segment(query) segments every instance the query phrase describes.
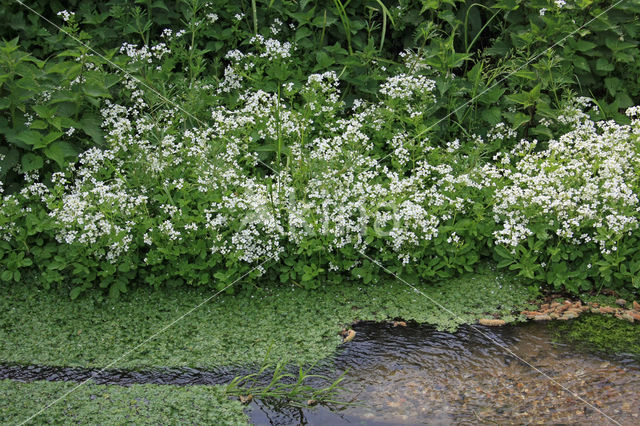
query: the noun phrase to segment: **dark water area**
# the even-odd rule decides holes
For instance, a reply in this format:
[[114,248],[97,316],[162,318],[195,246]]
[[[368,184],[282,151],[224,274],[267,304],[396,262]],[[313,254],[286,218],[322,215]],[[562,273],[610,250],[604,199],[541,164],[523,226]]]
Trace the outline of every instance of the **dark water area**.
[[135,384],[182,385],[216,385],[227,384],[237,376],[247,374],[245,370],[233,369],[201,370],[189,368],[165,368],[150,370],[135,371],[131,370],[109,369],[104,370],[74,367],[65,367],[5,364],[0,364],[0,380],[7,379],[23,382],[30,382],[38,380],[74,382],[83,382],[89,380],[96,384],[129,386]]
[[[476,424],[480,423],[515,424],[542,423],[640,425],[640,361],[630,355],[590,353],[565,344],[554,343],[551,328],[543,322],[495,328],[481,327],[463,327],[455,333],[439,332],[430,327],[410,324],[406,327],[374,323],[361,323],[353,328],[357,333],[354,340],[341,346],[333,359],[314,369],[314,373],[336,378],[347,371],[338,399],[354,404],[297,408],[255,399],[246,409],[253,423],[263,425],[315,424],[319,425]],[[165,368],[145,371],[113,370],[10,365],[0,365],[0,378],[26,382],[40,380],[81,382],[89,379],[98,384],[128,385],[139,383],[178,385],[227,385],[234,377],[248,374],[251,370],[238,367],[223,368],[211,371],[185,368]],[[266,371],[256,382],[268,383],[272,376]]]
[[[405,327],[367,323],[354,327],[356,338],[342,347],[333,364],[322,368],[320,373],[334,376],[349,369],[343,384],[342,399],[359,403],[352,406],[299,409],[270,407],[263,401],[255,401],[250,414],[253,422],[262,425],[315,424],[320,425],[473,424],[583,423],[640,425],[640,362],[629,355],[621,354],[604,355],[577,351],[572,347],[552,342],[552,333],[548,325],[539,323],[494,328],[482,327],[464,327],[454,334],[437,331],[429,327],[413,325]],[[527,362],[520,360],[495,343],[507,348]],[[565,390],[563,386],[585,400],[587,404]],[[532,366],[551,377],[553,381],[536,371]]]

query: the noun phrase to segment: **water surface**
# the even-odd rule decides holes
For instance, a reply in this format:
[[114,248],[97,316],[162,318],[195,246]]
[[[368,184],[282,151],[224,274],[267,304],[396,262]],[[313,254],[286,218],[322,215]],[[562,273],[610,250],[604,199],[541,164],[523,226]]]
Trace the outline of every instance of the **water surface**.
[[[599,410],[621,424],[640,425],[640,363],[630,355],[585,353],[567,345],[554,344],[549,326],[541,323],[496,328],[478,327],[486,334],[555,380],[555,383],[492,342],[472,327],[464,327],[454,334],[436,331],[430,327],[410,325],[406,327],[363,323],[354,328],[358,334],[353,341],[344,345],[333,364],[323,367],[321,373],[333,376],[350,369],[343,383],[345,390],[341,395],[343,399],[357,401],[361,405],[342,407],[317,407],[301,409],[269,407],[264,401],[254,401],[251,417],[256,424],[315,424],[348,425],[359,424],[382,425],[392,424],[563,423],[605,424],[608,420]],[[594,406],[587,405],[561,387],[567,388]]]
[[[336,378],[346,371],[339,399],[355,404],[307,407],[275,406],[268,401],[254,400],[248,408],[251,421],[260,425],[316,424],[320,425],[471,424],[527,424],[531,423],[604,424],[611,419],[625,425],[640,425],[640,361],[629,354],[589,353],[566,344],[553,343],[550,325],[535,323],[495,328],[481,327],[463,327],[456,333],[439,332],[430,327],[409,324],[405,327],[374,323],[361,323],[354,327],[357,333],[354,340],[341,346],[335,358],[314,369],[314,373]],[[69,367],[30,366],[0,364],[0,378],[26,382],[41,380],[81,382],[90,379],[99,384],[126,385],[145,383],[187,386],[227,384],[235,377],[255,370],[238,367],[205,370],[186,368],[164,368],[145,371],[88,369]],[[256,379],[265,385],[272,379],[268,371]]]

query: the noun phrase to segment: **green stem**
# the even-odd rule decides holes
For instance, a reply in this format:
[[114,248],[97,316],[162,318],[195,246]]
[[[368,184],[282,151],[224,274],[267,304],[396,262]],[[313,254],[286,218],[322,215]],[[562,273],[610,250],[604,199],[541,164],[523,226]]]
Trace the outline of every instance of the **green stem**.
[[277,99],[276,110],[276,120],[277,142],[277,165],[279,170],[280,163],[280,159],[282,148],[281,128],[280,117],[280,113],[281,91],[281,84],[278,87]]
[[252,6],[253,21],[254,29],[254,34],[256,35],[258,34],[258,30],[257,11],[256,2],[255,0],[251,0]]

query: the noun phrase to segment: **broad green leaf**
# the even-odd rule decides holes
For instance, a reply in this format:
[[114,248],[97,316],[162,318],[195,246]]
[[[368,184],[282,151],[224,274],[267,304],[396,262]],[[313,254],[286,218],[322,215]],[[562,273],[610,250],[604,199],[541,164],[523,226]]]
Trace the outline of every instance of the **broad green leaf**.
[[39,156],[32,153],[27,153],[22,156],[21,161],[22,171],[27,172],[37,170],[43,167],[44,163],[42,157]]
[[608,72],[615,70],[613,64],[606,59],[604,58],[600,58],[596,61],[596,66],[595,68],[597,71]]
[[44,152],[47,157],[53,160],[58,164],[60,168],[65,168],[69,160],[73,159],[77,155],[77,151],[70,143],[63,141],[56,141],[51,144],[44,149]]
[[42,133],[32,130],[25,130],[17,134],[16,138],[25,144],[31,146],[39,145],[42,141]]
[[296,32],[294,39],[295,42],[299,42],[299,41],[312,35],[313,34],[311,30],[307,27],[300,27]]
[[597,46],[595,43],[590,42],[583,39],[578,39],[578,40],[573,43],[572,43],[576,49],[582,52],[585,52],[591,50]]
[[316,53],[316,59],[318,63],[319,68],[320,68],[324,69],[329,67],[335,63],[334,59],[330,57],[327,53],[323,51],[320,51]]
[[106,89],[103,84],[99,84],[95,82],[85,84],[83,88],[83,92],[87,95],[92,97],[96,97],[110,98],[111,96],[109,92]]
[[486,109],[482,109],[481,116],[483,119],[492,125],[494,125],[502,121],[502,110],[498,107],[493,107]]
[[498,86],[497,86],[485,91],[482,95],[478,97],[478,101],[486,105],[491,105],[497,103],[503,95],[506,90],[505,88]]
[[80,286],[81,287],[74,287],[70,292],[70,297],[73,301],[74,300],[81,294],[84,289],[84,288]]
[[87,135],[91,137],[96,144],[102,144],[104,141],[104,137],[103,132],[100,126],[100,120],[96,116],[90,115],[85,115],[80,122],[80,127]]
[[13,167],[17,164],[20,158],[19,152],[17,149],[8,147],[0,147],[0,177],[2,177]]
[[34,148],[43,148],[48,146],[60,138],[63,134],[62,132],[51,132],[47,134],[43,138],[42,142],[42,146],[34,146]]
[[615,77],[608,77],[604,79],[604,84],[608,91],[611,96],[615,96],[618,91],[622,88],[623,84],[621,80]]
[[575,68],[588,72],[592,71],[591,70],[588,62],[584,57],[580,56],[574,56],[573,59],[573,64]]

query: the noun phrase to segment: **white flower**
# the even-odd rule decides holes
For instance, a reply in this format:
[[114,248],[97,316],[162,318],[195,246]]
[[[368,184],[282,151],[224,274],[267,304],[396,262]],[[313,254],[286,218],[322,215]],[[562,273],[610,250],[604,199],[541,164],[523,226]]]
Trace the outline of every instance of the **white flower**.
[[69,22],[75,15],[75,13],[74,12],[70,12],[66,10],[62,10],[57,13],[57,16],[63,17],[62,18],[64,22]]

